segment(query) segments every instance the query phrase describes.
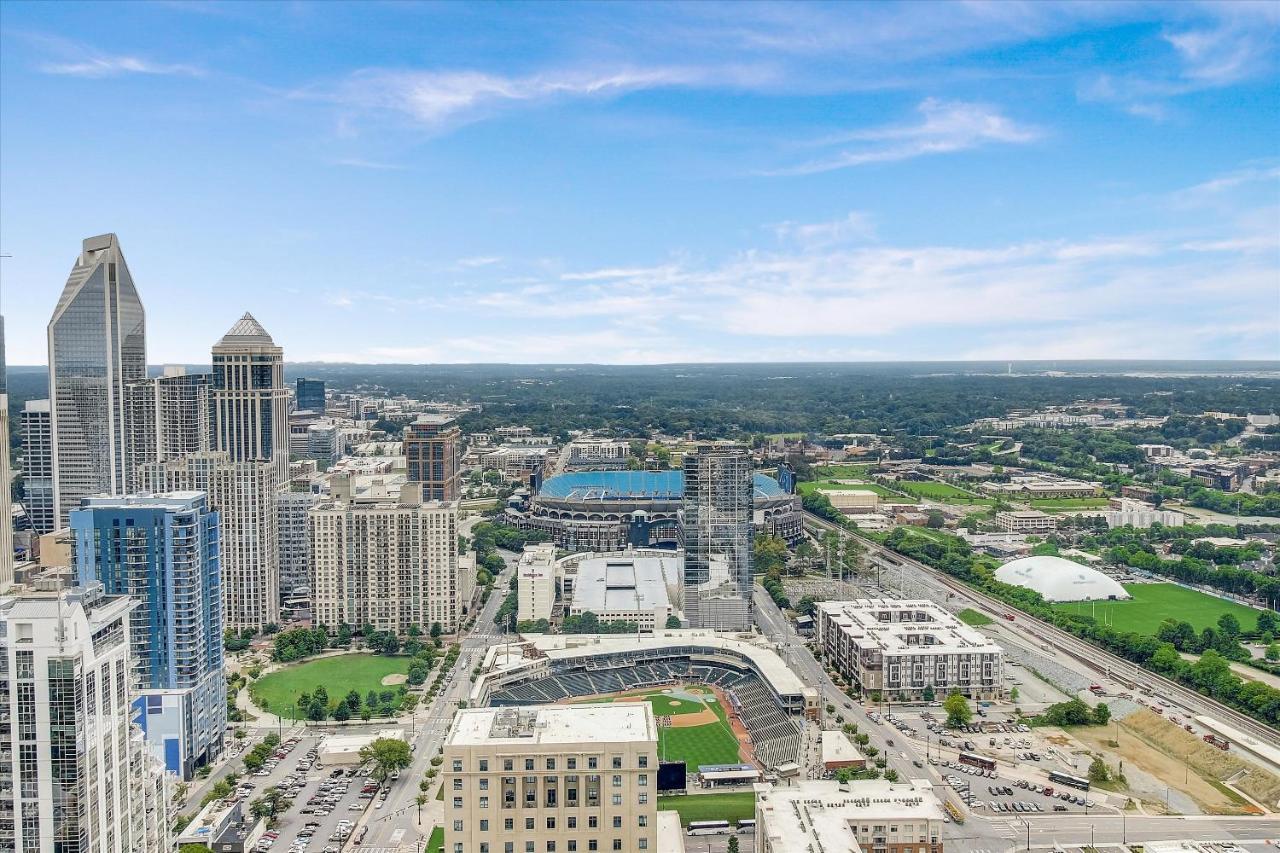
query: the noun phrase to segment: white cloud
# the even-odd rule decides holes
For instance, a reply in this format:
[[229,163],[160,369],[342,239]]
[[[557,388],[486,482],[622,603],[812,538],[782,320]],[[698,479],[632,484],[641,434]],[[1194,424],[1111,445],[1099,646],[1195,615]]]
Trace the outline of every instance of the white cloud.
[[159,63],[133,56],[121,55],[91,54],[71,61],[47,62],[39,66],[41,71],[48,74],[89,78],[100,78],[131,74],[156,75],[172,75],[198,77],[204,76],[206,72],[197,66],[182,64],[171,64]]
[[456,268],[465,269],[473,269],[491,266],[502,263],[503,258],[496,256],[473,256],[458,259],[454,265]]
[[402,165],[391,163],[358,158],[343,158],[332,161],[332,165],[337,166],[378,171],[403,171],[408,168]]
[[852,241],[863,241],[875,238],[875,227],[870,214],[858,211],[851,211],[844,218],[828,222],[810,223],[800,223],[785,221],[773,226],[773,231],[779,240],[794,243],[811,248],[819,248]]
[[1044,133],[1036,127],[1019,123],[1007,117],[997,108],[984,104],[928,98],[917,106],[922,119],[917,122],[856,130],[818,140],[813,144],[825,147],[853,145],[830,155],[801,164],[773,171],[772,174],[791,175],[811,174],[867,164],[900,161],[922,156],[968,150],[991,144],[1026,144],[1041,138]]

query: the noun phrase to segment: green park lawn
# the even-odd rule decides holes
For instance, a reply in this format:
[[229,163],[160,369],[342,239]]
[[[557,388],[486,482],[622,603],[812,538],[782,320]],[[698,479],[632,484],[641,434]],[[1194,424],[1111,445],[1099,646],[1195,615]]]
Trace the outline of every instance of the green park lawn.
[[727,820],[734,824],[745,819],[753,819],[755,810],[755,797],[752,791],[739,792],[660,796],[657,804],[659,810],[676,810],[680,815],[682,825],[688,825],[691,821],[714,820]]
[[982,613],[967,607],[956,614],[959,619],[966,624],[975,627],[980,627],[986,625],[991,624],[994,620]]
[[828,479],[798,483],[797,489],[802,495],[809,494],[819,489],[831,491],[840,490],[854,490],[871,491],[883,498],[887,498],[896,503],[914,503],[918,502],[916,497],[902,495],[876,483],[865,482],[849,483],[838,483]]
[[866,477],[868,472],[872,466],[865,464],[838,464],[840,465],[821,466],[813,469],[813,475],[819,479],[861,479]]
[[260,678],[248,687],[254,703],[264,710],[289,719],[303,719],[296,706],[297,697],[303,692],[312,693],[318,685],[323,685],[330,698],[330,707],[354,688],[363,698],[371,691],[393,690],[398,694],[394,704],[399,707],[401,700],[399,687],[382,685],[382,679],[387,675],[407,673],[409,660],[407,656],[386,656],[367,654],[348,654],[295,663]]
[[1206,627],[1216,627],[1217,620],[1223,613],[1232,613],[1239,621],[1244,632],[1256,630],[1257,610],[1174,584],[1157,583],[1153,584],[1131,584],[1124,587],[1134,598],[1124,601],[1062,603],[1053,606],[1060,611],[1094,616],[1100,623],[1105,622],[1122,631],[1131,631],[1154,636],[1161,623],[1168,618],[1189,622],[1198,632]]
[[898,481],[897,486],[902,490],[921,497],[942,501],[962,503],[976,501],[985,500],[989,503],[991,499],[984,499],[973,493],[946,483],[931,481]]

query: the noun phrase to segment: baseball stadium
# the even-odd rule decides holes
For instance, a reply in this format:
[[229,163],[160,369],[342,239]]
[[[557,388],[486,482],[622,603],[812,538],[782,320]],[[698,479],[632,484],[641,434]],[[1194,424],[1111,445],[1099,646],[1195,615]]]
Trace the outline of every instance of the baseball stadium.
[[[560,548],[568,550],[612,551],[628,547],[675,547],[679,540],[678,514],[684,491],[683,471],[620,471],[569,472],[548,478],[530,501],[528,510],[507,509],[507,520],[519,527],[548,533]],[[784,490],[775,478],[758,472],[753,475],[753,508],[756,529],[795,542],[802,534],[802,521],[798,498]]]
[[472,704],[493,706],[589,702],[649,702],[659,723],[659,756],[666,762],[684,762],[689,769],[709,765],[751,764],[768,771],[799,762],[801,742],[800,714],[817,715],[817,693],[802,684],[770,647],[699,630],[672,630],[655,635],[599,636],[531,635],[519,643],[491,648],[472,692]]

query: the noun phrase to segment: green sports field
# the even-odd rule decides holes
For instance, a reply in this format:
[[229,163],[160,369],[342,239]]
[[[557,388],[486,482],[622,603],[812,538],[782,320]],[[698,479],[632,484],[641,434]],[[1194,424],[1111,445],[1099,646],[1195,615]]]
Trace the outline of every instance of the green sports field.
[[991,504],[992,500],[946,483],[931,481],[899,481],[896,486],[904,491],[921,497],[945,502]]
[[727,820],[733,823],[754,818],[755,806],[755,794],[749,790],[743,792],[696,794],[668,796],[659,796],[657,805],[659,810],[675,810],[680,814],[681,824],[687,826],[691,821],[710,820]]
[[1033,499],[1028,502],[1031,507],[1045,512],[1064,511],[1071,511],[1085,509],[1095,509],[1106,508],[1109,503],[1108,497],[1095,497],[1091,498],[1068,498],[1046,499]]
[[363,698],[371,691],[380,692],[393,689],[397,695],[394,705],[399,706],[401,690],[398,686],[390,687],[382,684],[382,679],[389,675],[407,673],[409,658],[366,654],[349,654],[296,663],[262,677],[250,685],[249,690],[255,704],[271,713],[290,719],[303,719],[295,704],[300,693],[313,692],[317,685],[323,685],[330,698],[330,706],[354,688]]
[[1223,613],[1233,613],[1245,632],[1256,630],[1257,610],[1173,584],[1157,583],[1153,584],[1129,584],[1125,588],[1133,598],[1125,601],[1063,603],[1053,607],[1064,612],[1092,615],[1100,622],[1112,625],[1118,630],[1154,635],[1163,620],[1170,618],[1189,622],[1198,632],[1206,627],[1216,627],[1217,620]]
[[[739,762],[739,743],[727,720],[725,712],[718,701],[696,702],[684,696],[674,698],[670,695],[660,692],[639,693],[632,692],[616,696],[587,700],[593,702],[609,702],[628,697],[643,695],[653,708],[655,716],[677,716],[698,713],[709,707],[715,714],[718,722],[688,727],[659,727],[659,755],[662,760],[684,761],[691,772],[703,764],[730,764]],[[701,687],[686,688],[686,692],[703,692]]]
[[854,490],[871,491],[883,498],[887,498],[897,503],[917,503],[917,498],[907,495],[902,495],[876,483],[863,482],[851,483],[839,483],[824,479],[799,483],[796,488],[802,495],[811,493],[819,489],[831,491],[840,490]]

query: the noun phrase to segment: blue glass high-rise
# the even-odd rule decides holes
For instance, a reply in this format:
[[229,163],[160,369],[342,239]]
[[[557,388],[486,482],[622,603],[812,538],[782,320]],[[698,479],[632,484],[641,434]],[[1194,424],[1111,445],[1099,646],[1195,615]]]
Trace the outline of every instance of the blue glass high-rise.
[[198,768],[214,760],[223,750],[226,722],[226,688],[223,672],[223,608],[221,584],[219,514],[211,509],[205,492],[189,491],[147,495],[87,498],[70,515],[78,583],[101,582],[109,595],[128,595],[141,602],[131,615],[131,638],[140,694],[135,706],[149,744],[171,771],[189,780]]

